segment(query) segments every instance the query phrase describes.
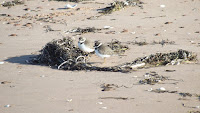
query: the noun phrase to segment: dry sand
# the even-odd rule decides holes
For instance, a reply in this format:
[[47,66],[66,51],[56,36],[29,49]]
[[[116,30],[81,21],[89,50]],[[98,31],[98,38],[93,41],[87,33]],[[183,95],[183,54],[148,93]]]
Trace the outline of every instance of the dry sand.
[[[200,102],[198,97],[183,97],[178,94],[172,93],[157,93],[145,91],[151,89],[156,89],[163,87],[168,90],[194,94],[200,94],[200,67],[199,63],[193,64],[185,64],[170,66],[157,67],[146,69],[140,69],[131,73],[109,72],[100,72],[94,71],[90,72],[80,71],[65,71],[53,69],[47,66],[33,65],[27,64],[25,61],[30,59],[33,54],[38,52],[47,43],[53,39],[61,39],[63,35],[73,37],[77,43],[78,37],[71,33],[66,35],[63,31],[78,27],[84,28],[89,27],[103,28],[105,26],[112,26],[114,28],[98,33],[89,33],[81,35],[91,40],[100,40],[103,42],[110,42],[113,38],[123,42],[132,41],[145,41],[149,43],[165,40],[174,41],[176,44],[167,44],[163,46],[161,44],[140,46],[136,45],[129,45],[130,49],[124,54],[128,55],[121,58],[117,57],[108,58],[104,66],[120,64],[128,61],[132,61],[136,58],[141,57],[159,52],[167,52],[176,51],[179,49],[183,49],[197,53],[199,61],[200,59],[200,0],[144,0],[143,9],[136,7],[130,7],[95,19],[89,20],[86,18],[99,15],[97,9],[106,7],[113,0],[96,0],[94,1],[105,4],[92,3],[78,3],[76,9],[62,9],[58,10],[58,8],[62,8],[68,3],[43,0],[27,0],[24,5],[17,5],[10,8],[4,7],[0,7],[0,14],[9,14],[11,17],[0,16],[0,61],[5,63],[0,65],[0,113],[92,113],[175,113],[186,113],[189,111],[200,111]],[[64,16],[53,17],[57,20],[65,21],[66,24],[53,23],[38,21],[35,19],[25,19],[17,20],[17,16],[21,16],[27,13],[33,16],[37,14],[48,14],[55,12],[64,12],[68,14]],[[163,82],[167,84],[145,85],[133,85],[143,78],[143,75],[152,71],[179,81],[170,80]],[[109,91],[102,91],[101,84],[114,84],[122,87]],[[103,59],[93,55],[90,60],[100,66],[102,66]],[[50,25],[52,29],[61,31],[52,31],[46,32],[45,25]],[[125,100],[121,99],[113,99],[113,97],[118,97],[129,98]],[[115,34],[106,34],[107,31],[115,31]],[[27,23],[31,23],[33,26],[22,26]],[[129,32],[119,33],[126,28]],[[167,72],[164,70],[176,70],[173,72]],[[100,99],[103,97],[112,97],[108,99]],[[8,36],[15,33],[18,36]],[[22,10],[30,7],[29,11]],[[160,5],[166,5],[161,9]],[[9,18],[15,18],[15,20],[9,20]],[[8,81],[4,84],[1,82]],[[165,22],[173,22],[168,24]],[[169,84],[176,82],[176,84]],[[70,4],[76,4],[68,2]]]

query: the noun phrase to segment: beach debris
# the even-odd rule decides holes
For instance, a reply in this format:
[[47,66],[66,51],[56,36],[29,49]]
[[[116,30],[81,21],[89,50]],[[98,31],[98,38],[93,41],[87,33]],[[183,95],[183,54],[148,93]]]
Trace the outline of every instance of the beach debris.
[[160,88],[158,89],[156,89],[149,92],[162,93],[177,93],[179,91],[174,91],[164,90],[165,88],[161,90]]
[[4,62],[0,62],[0,64],[4,64]]
[[150,44],[154,44],[152,45],[157,44],[161,44],[163,46],[169,44],[170,45],[174,45],[175,43],[175,41],[171,41],[168,39],[159,41],[154,41]]
[[142,8],[142,5],[140,4],[144,4],[140,1],[138,0],[128,0],[124,1],[114,1],[114,2],[110,4],[111,5],[102,9],[98,9],[101,11],[98,13],[105,14],[110,14],[115,11],[119,11],[119,10],[123,9],[128,6],[138,6]]
[[72,9],[76,7],[77,5],[78,4],[72,5],[68,4],[64,7],[67,9]]
[[[151,73],[147,73],[144,75],[144,79],[140,80],[139,83],[142,84],[146,84],[155,85],[157,83],[161,83],[163,81],[168,80],[168,77],[165,77],[161,75],[159,75],[155,72],[149,72]],[[162,88],[158,90],[162,90],[165,88]]]
[[173,72],[177,70],[175,70],[164,70],[167,72]]
[[55,31],[62,31],[60,30],[56,30],[52,29],[50,25],[46,25],[42,27],[47,29],[45,30],[46,32]]
[[172,24],[174,22],[166,22],[163,24]]
[[115,27],[108,26],[104,26],[104,29],[111,29]]
[[67,102],[72,102],[73,99],[67,99]]
[[101,107],[101,109],[107,109],[107,107]]
[[160,5],[161,8],[165,8],[167,6],[163,5]]
[[104,103],[102,102],[98,102],[95,104],[99,104],[102,105]]
[[8,36],[17,36],[17,34],[11,34]]
[[84,1],[91,1],[89,0],[48,0],[51,1],[63,1],[72,2],[76,2],[76,3]]
[[[39,52],[41,53],[31,60],[30,59],[30,63],[35,64],[43,64],[48,65],[53,68],[57,67],[55,68],[66,70],[85,70],[92,71],[90,70],[103,71],[118,72],[122,72],[124,73],[133,71],[133,68],[137,67],[138,68],[144,68],[160,66],[173,65],[177,65],[186,62],[194,63],[198,60],[196,59],[197,55],[196,54],[185,50],[181,50],[181,49],[175,52],[165,53],[160,53],[152,54],[148,56],[138,58],[135,60],[130,62],[124,63],[120,65],[108,67],[102,67],[94,66],[89,62],[88,61],[88,53],[82,52],[79,48],[75,46],[73,39],[70,37],[66,37],[58,40],[54,40],[46,44],[44,48]],[[122,45],[121,42],[120,42],[116,40],[112,40],[111,43],[108,44],[111,49],[117,54],[123,54],[127,49],[128,51],[128,46],[126,45]],[[157,74],[150,73],[151,76],[157,78]],[[148,78],[146,81],[151,84],[153,84],[153,81],[152,83],[148,81]],[[156,80],[154,82],[158,80],[156,79]]]
[[119,86],[114,84],[104,84],[100,87],[103,88],[101,91],[111,91],[117,89],[115,88],[119,88]]
[[200,113],[200,111],[196,111],[192,110],[194,111],[189,111],[186,113]]
[[12,83],[10,81],[2,81],[1,84],[5,84]]
[[135,98],[122,97],[101,97],[98,99],[111,99],[122,100],[126,100],[133,99]]
[[2,2],[1,6],[6,7],[11,7],[16,5],[20,5],[24,4],[24,1],[22,0],[15,0],[11,1],[6,1],[8,2],[3,1],[3,4]]
[[67,34],[70,33],[81,33],[79,34],[91,33],[91,32],[95,33],[101,30],[103,30],[98,28],[93,27],[89,27],[83,28],[77,27],[79,28],[72,29],[64,32]]
[[126,43],[128,44],[137,45],[140,46],[146,45],[150,44],[145,41],[147,40],[142,41],[138,41],[134,40],[135,41],[130,41]]
[[109,47],[116,53],[120,55],[126,53],[124,52],[130,48],[126,45],[122,45],[121,42],[115,39],[111,39],[113,40],[109,43],[108,44]]
[[3,106],[7,108],[10,107],[12,106],[8,104],[8,105]]

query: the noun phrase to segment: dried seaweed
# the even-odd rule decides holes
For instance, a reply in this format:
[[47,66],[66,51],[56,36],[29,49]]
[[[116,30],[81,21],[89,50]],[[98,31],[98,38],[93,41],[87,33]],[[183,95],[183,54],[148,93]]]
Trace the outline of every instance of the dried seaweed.
[[65,32],[68,33],[78,33],[82,34],[89,33],[93,32],[94,33],[99,31],[103,29],[93,27],[89,27],[83,28],[77,27],[79,28],[72,29]]
[[144,75],[144,79],[140,80],[139,83],[141,84],[145,84],[156,85],[154,84],[159,83],[163,81],[168,80],[168,77],[165,77],[161,75],[159,75],[155,72],[149,72],[151,73],[147,73]]
[[126,53],[124,52],[130,48],[126,45],[122,45],[121,42],[115,39],[113,39],[109,44],[108,42],[108,46],[113,50],[114,50],[115,53],[120,55]]
[[122,97],[101,97],[98,99],[111,99],[122,100],[126,100],[133,99],[135,98]]
[[24,1],[22,0],[12,0],[14,1],[10,1],[2,3],[1,6],[6,7],[11,7],[12,6],[24,4]]
[[122,67],[127,67],[131,68],[138,64],[140,64],[145,63],[145,67],[149,67],[160,66],[162,65],[163,66],[172,64],[170,65],[177,65],[183,62],[188,61],[192,61],[196,62],[197,60],[197,55],[191,52],[184,50],[181,49],[176,52],[164,53],[158,53],[149,55],[149,56],[138,58],[135,60],[131,62],[125,63],[119,66]]
[[92,1],[90,0],[48,0],[51,1],[63,1],[72,2],[76,2],[76,3],[84,1]]
[[119,10],[123,9],[128,6],[136,6],[136,5],[140,7],[143,7],[141,6],[142,2],[138,0],[128,0],[124,1],[114,1],[114,2],[110,4],[111,5],[102,9],[101,8],[99,13],[106,14],[110,14],[115,11],[119,11]]
[[200,113],[200,111],[188,111],[188,113]]
[[[93,70],[100,71],[121,72],[131,72],[133,68],[142,66],[145,67],[150,67],[164,65],[172,64],[173,65],[186,61],[196,61],[196,54],[189,52],[185,50],[178,50],[177,52],[163,53],[158,53],[150,55],[145,57],[139,58],[131,62],[125,63],[124,64],[110,67],[102,67],[92,66],[88,61],[87,63],[87,58],[88,54],[84,52],[83,52],[77,47],[75,45],[73,41],[70,37],[68,37],[63,39],[58,40],[54,40],[46,44],[44,48],[40,51],[42,53],[37,56],[37,57],[32,59],[30,62],[48,65],[52,67],[57,67],[58,69],[69,70]],[[122,54],[129,48],[125,45],[122,45],[119,41],[115,40],[113,40],[110,44],[109,42],[110,47],[118,54]],[[159,81],[156,74],[152,74],[150,75],[156,79],[151,83],[150,80],[146,79],[146,81],[142,81],[152,84],[155,82]],[[161,80],[168,79],[163,77],[162,78]]]

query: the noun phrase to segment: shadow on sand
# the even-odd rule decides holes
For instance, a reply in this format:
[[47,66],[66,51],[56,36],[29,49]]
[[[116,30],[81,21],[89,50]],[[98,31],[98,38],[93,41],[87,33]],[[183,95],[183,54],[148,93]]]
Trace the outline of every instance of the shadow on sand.
[[14,63],[28,65],[33,65],[29,63],[29,59],[30,60],[35,57],[37,56],[35,55],[21,55],[23,56],[19,56],[11,57],[3,61],[5,61],[10,63]]

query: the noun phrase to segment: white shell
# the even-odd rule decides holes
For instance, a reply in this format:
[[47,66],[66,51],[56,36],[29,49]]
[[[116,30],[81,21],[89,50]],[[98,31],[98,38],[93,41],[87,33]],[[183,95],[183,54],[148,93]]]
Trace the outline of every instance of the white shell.
[[167,90],[163,87],[159,88],[160,91],[164,91]]
[[166,6],[164,5],[160,5],[161,8],[164,8]]
[[67,9],[75,8],[77,5],[78,4],[72,5],[68,4],[64,7]]

